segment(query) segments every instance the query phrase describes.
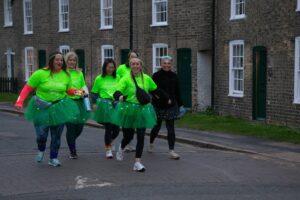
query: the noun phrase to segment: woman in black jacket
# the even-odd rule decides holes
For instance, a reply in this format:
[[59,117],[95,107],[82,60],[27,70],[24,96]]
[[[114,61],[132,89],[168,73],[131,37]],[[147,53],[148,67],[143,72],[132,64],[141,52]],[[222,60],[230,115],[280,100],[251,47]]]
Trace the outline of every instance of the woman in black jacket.
[[156,111],[157,117],[157,123],[155,127],[151,130],[150,139],[150,143],[148,151],[153,153],[153,143],[161,127],[162,121],[165,120],[167,130],[168,138],[169,152],[170,158],[178,160],[181,157],[174,151],[175,141],[175,133],[174,122],[177,117],[180,105],[182,107],[182,102],[180,98],[180,94],[179,83],[178,79],[177,74],[172,71],[172,59],[170,56],[162,57],[161,64],[161,68],[158,72],[154,73],[152,78],[157,85],[158,89],[157,94],[153,96],[152,103]]

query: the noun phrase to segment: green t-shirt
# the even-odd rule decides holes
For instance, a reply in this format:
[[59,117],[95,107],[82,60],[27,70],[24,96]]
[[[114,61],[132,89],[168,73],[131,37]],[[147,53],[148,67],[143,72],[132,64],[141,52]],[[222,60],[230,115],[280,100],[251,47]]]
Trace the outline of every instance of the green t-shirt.
[[[85,85],[86,87],[86,85],[83,74],[81,71],[73,70],[75,69],[69,69],[68,71],[70,75],[72,83],[72,87],[76,89],[82,89]],[[69,95],[67,96],[73,99],[78,99],[81,97],[76,95],[73,96]]]
[[122,78],[126,75],[130,73],[131,72],[131,68],[126,66],[126,64],[123,64],[118,67],[116,72],[119,77]]
[[118,86],[119,77],[118,75],[115,79],[112,75],[107,75],[104,77],[101,76],[103,75],[98,75],[95,80],[92,89],[92,93],[95,93],[99,95],[99,97],[104,98],[109,98],[113,99],[113,95],[116,90],[117,84]]
[[[136,87],[130,73],[129,73],[121,79],[118,85],[117,90],[123,93],[123,95],[127,95],[127,97],[126,101],[133,103],[139,103],[136,97]],[[142,76],[140,75],[135,77],[136,80],[139,87],[143,89],[148,92],[157,89],[157,86],[151,77],[145,74],[143,74],[143,77],[144,83],[143,85]]]
[[66,97],[66,91],[72,88],[71,78],[70,77],[65,71],[61,70],[60,72],[50,74],[50,70],[46,69],[40,69],[36,71],[35,71],[29,79],[27,83],[30,86],[36,89],[36,95],[42,99],[51,102],[58,100],[60,100]]

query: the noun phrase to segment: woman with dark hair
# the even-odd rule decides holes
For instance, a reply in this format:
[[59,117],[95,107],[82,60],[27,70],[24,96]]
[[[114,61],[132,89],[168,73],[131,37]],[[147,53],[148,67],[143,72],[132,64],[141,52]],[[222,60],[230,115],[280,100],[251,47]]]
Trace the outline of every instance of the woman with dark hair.
[[[70,156],[68,157],[72,159],[76,159],[78,158],[76,146],[76,140],[81,134],[82,133],[85,121],[88,120],[89,116],[89,111],[86,110],[84,103],[84,97],[82,96],[74,96],[68,95],[68,97],[72,99],[76,104],[80,112],[80,113],[76,118],[76,119],[71,121],[71,122],[66,123],[66,127],[67,129],[66,134],[66,138],[68,146],[70,151]],[[76,53],[72,51],[70,51],[65,55],[65,59],[67,67],[67,71],[70,75],[72,82],[72,87],[84,91],[84,95],[88,95],[88,89],[85,82],[83,74],[81,70],[78,66],[78,57]]]
[[48,164],[56,167],[61,165],[60,161],[57,159],[60,146],[61,136],[63,129],[65,123],[72,120],[78,116],[79,111],[75,103],[71,99],[66,97],[67,93],[71,95],[81,95],[82,91],[72,88],[71,80],[70,76],[66,70],[66,65],[62,54],[58,52],[54,52],[50,57],[48,65],[44,68],[36,71],[32,74],[27,83],[22,90],[19,97],[16,102],[15,105],[17,109],[21,109],[25,100],[31,91],[36,90],[36,95],[31,98],[27,110],[25,114],[25,118],[33,122],[35,127],[37,139],[36,137],[38,148],[38,153],[35,160],[39,163],[43,161],[46,145],[49,129],[51,134],[50,155],[50,159]]
[[126,146],[133,138],[135,130],[137,134],[137,140],[135,157],[135,161],[133,169],[134,171],[141,172],[145,171],[145,167],[141,162],[142,152],[143,154],[144,140],[145,132],[146,128],[152,128],[156,123],[156,117],[154,109],[150,102],[140,102],[137,97],[136,93],[137,89],[137,86],[147,92],[155,91],[157,87],[155,83],[150,76],[147,75],[142,72],[142,61],[137,58],[132,58],[130,61],[131,73],[123,77],[120,81],[118,85],[117,90],[114,95],[115,99],[120,101],[117,106],[113,116],[113,122],[118,125],[122,127],[123,133],[123,138],[118,150],[116,157],[117,157],[117,160],[123,160],[124,151]]
[[116,75],[116,65],[113,59],[106,59],[102,67],[102,74],[97,76],[95,80],[91,91],[93,98],[93,103],[96,103],[96,111],[93,117],[95,121],[104,125],[105,129],[105,137],[104,135],[106,154],[106,158],[110,159],[113,158],[112,149],[112,143],[114,139],[118,136],[119,132],[119,126],[112,124],[112,113],[114,112],[114,108],[113,95],[116,90],[117,85],[120,78]]

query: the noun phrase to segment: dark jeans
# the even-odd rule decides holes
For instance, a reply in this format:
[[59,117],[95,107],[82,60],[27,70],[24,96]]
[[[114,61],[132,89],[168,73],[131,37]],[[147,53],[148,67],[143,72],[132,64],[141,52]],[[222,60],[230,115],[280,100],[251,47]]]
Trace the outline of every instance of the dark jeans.
[[105,130],[104,141],[105,139],[105,144],[106,146],[111,145],[112,141],[119,135],[119,130],[120,130],[119,126],[109,123],[104,123]]
[[67,123],[65,124],[67,128],[66,137],[67,143],[71,152],[76,152],[76,139],[81,135],[84,125],[85,124],[79,124]]
[[[137,136],[136,153],[136,158],[141,158],[143,152],[144,144],[144,138],[146,129],[144,128],[138,128],[137,130],[136,128]],[[128,145],[133,138],[134,137],[135,129],[131,128],[122,128],[123,132],[123,138],[121,144],[121,148],[124,149],[126,145]]]
[[59,149],[60,147],[61,140],[61,136],[63,131],[64,125],[52,126],[41,125],[37,125],[35,124],[36,135],[36,139],[39,151],[45,152],[43,151],[45,151],[47,139],[49,131],[50,130],[51,135],[50,154],[50,159],[57,158]]
[[[168,140],[169,150],[174,150],[175,142],[175,134],[174,121],[173,119],[171,120],[165,120],[167,131],[167,136]],[[162,121],[163,120],[157,120],[157,123],[151,131],[150,136],[150,143],[152,144],[157,136],[161,127]]]

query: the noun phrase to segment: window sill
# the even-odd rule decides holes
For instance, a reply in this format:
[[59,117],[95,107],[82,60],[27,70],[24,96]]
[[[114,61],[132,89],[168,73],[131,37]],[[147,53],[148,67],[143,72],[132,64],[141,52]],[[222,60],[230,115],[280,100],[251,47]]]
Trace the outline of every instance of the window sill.
[[4,28],[13,27],[13,24],[8,24],[10,25],[5,25],[3,26]]
[[228,97],[243,98],[244,96],[244,94],[228,94]]
[[110,30],[114,28],[111,26],[109,27],[100,27],[99,30]]
[[160,24],[151,24],[150,27],[155,27],[164,26],[168,26],[168,23],[162,23]]
[[239,20],[246,19],[246,15],[238,15],[234,16],[231,16],[230,21]]
[[71,30],[67,29],[64,29],[66,30],[61,30],[57,31],[62,33],[65,32],[69,32]]
[[33,35],[33,32],[25,32],[24,35]]

